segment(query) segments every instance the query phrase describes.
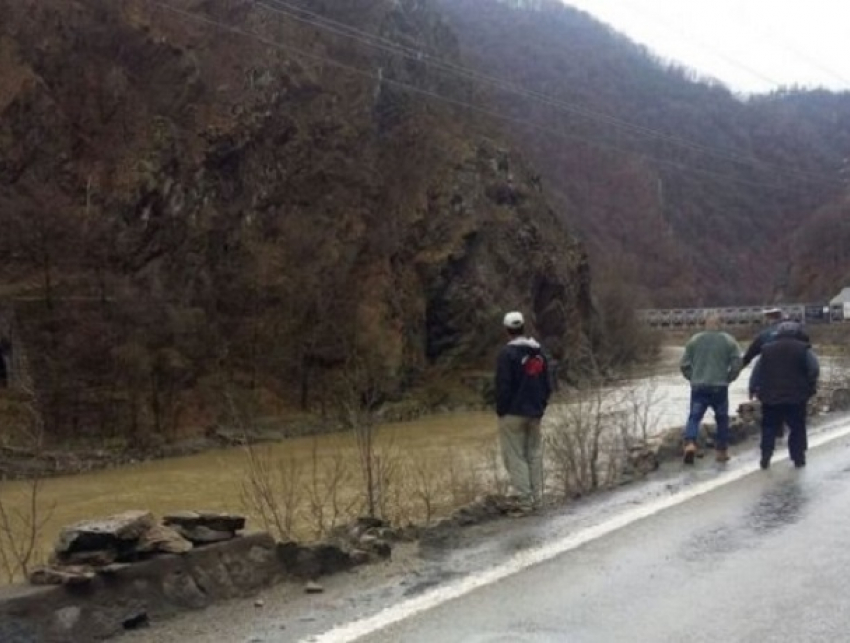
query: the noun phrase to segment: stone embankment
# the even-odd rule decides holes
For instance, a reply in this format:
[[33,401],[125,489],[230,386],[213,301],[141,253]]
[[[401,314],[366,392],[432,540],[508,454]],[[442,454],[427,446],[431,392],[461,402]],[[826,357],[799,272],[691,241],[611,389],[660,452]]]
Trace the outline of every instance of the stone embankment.
[[246,518],[237,515],[189,511],[170,514],[159,521],[148,511],[130,511],[115,516],[78,523],[62,529],[47,565],[31,571],[28,584],[0,589],[0,642],[83,642],[100,640],[147,624],[150,620],[166,618],[182,611],[206,607],[216,601],[248,595],[274,583],[289,580],[306,582],[305,591],[322,592],[317,578],[391,556],[393,541],[417,536],[415,531],[390,529],[379,519],[362,518],[337,530],[328,542],[309,545],[278,543],[267,533],[244,533]]
[[305,593],[323,592],[319,578],[391,557],[395,543],[420,539],[449,545],[460,529],[510,514],[517,507],[510,499],[487,495],[428,528],[391,528],[378,518],[361,517],[332,531],[327,541],[305,545],[293,542],[277,543],[267,532],[245,533],[245,517],[211,512],[177,512],[157,521],[149,511],[133,511],[73,525],[62,529],[47,565],[31,571],[28,584],[0,589],[0,640],[4,643],[83,643],[105,639],[185,611],[203,608],[217,601],[253,595],[262,588],[284,581],[304,583]]

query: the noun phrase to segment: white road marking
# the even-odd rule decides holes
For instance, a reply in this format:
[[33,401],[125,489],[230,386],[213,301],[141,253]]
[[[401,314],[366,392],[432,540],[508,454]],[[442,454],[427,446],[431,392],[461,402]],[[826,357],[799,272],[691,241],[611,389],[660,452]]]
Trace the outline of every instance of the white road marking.
[[[599,524],[538,547],[517,553],[505,562],[493,568],[465,578],[386,608],[372,616],[338,626],[322,634],[304,639],[304,643],[350,643],[481,588],[495,583],[535,565],[542,563],[616,531],[636,522],[652,516],[748,476],[759,469],[757,462],[720,475],[713,479],[696,485],[669,497],[651,501],[647,505],[634,508]],[[834,422],[840,427],[830,431],[831,423],[819,429],[817,434],[809,437],[809,448],[817,447],[840,438],[850,436],[850,423],[844,419]],[[773,459],[773,463],[789,459],[787,455],[776,454]]]

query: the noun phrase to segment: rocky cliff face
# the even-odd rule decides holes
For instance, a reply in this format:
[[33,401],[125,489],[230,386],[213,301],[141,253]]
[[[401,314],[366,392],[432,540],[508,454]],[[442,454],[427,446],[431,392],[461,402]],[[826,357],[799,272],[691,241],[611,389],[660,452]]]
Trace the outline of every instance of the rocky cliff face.
[[[500,316],[506,309],[521,308],[534,320],[535,331],[561,356],[587,338],[591,303],[585,254],[546,205],[539,180],[499,139],[456,107],[430,98],[449,83],[418,62],[332,35],[246,1],[0,0],[0,223],[3,229],[0,295],[17,302],[19,331],[52,394],[75,381],[75,397],[120,400],[134,431],[172,429],[209,416],[209,408],[226,386],[268,391],[278,403],[311,406],[330,376],[358,361],[384,394],[399,394],[432,369],[487,366],[500,339]],[[356,2],[314,3],[312,9],[443,57],[453,55],[454,39],[425,1]],[[58,411],[71,398],[56,397]]]

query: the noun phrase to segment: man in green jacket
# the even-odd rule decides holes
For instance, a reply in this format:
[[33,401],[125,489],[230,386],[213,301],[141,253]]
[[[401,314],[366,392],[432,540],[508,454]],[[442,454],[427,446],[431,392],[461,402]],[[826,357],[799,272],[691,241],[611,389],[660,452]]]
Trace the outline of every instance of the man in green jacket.
[[731,335],[720,330],[720,318],[710,314],[705,321],[705,330],[694,335],[687,343],[680,365],[681,372],[691,385],[690,410],[684,434],[684,463],[693,464],[696,451],[696,442],[701,422],[709,407],[713,410],[717,427],[715,443],[717,462],[725,462],[729,459],[728,450],[729,419],[728,410],[728,387],[738,376],[742,368],[742,359],[739,345]]

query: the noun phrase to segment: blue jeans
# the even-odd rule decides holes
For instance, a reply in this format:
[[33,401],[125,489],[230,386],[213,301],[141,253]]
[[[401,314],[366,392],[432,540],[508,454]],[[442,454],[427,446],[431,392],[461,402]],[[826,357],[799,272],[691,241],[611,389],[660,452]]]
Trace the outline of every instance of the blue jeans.
[[717,427],[715,445],[717,449],[726,449],[728,445],[729,429],[728,400],[728,386],[706,386],[699,385],[691,387],[690,410],[684,436],[685,440],[691,440],[696,441],[702,419],[709,408],[713,410]]

